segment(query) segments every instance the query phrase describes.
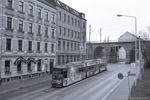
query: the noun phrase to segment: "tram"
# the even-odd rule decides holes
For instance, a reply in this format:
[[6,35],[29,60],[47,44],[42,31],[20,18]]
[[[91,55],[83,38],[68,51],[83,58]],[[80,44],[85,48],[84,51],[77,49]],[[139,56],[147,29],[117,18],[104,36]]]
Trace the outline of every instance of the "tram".
[[51,80],[52,87],[64,87],[70,85],[74,83],[82,80],[92,76],[99,73],[107,70],[107,61],[102,59],[97,59],[93,60],[88,60],[77,62],[72,62],[62,65],[55,66],[53,69],[52,78],[52,82]]

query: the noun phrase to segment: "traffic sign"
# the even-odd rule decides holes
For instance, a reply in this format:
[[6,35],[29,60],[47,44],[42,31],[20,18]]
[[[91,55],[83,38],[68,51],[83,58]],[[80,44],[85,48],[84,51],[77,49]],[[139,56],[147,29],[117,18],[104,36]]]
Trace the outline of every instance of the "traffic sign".
[[128,76],[135,76],[137,74],[128,74]]
[[131,68],[135,69],[133,68],[135,68],[135,63],[131,63]]
[[124,78],[122,77],[124,77],[122,73],[120,73],[119,72],[118,77],[120,80]]

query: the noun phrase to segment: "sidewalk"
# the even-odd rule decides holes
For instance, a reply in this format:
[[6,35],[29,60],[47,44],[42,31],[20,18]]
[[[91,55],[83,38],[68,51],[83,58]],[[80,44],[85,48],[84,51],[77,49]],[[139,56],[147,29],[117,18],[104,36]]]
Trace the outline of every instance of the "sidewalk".
[[12,91],[10,90],[17,89],[23,87],[29,86],[35,84],[45,81],[47,81],[51,79],[51,75],[43,75],[45,76],[41,76],[33,78],[32,78],[25,80],[23,80],[12,82],[0,85],[0,94],[3,93],[7,92],[8,91]]
[[[127,76],[129,77],[125,77],[121,80],[120,81],[117,85],[117,86],[113,88],[115,89],[111,89],[113,90],[109,92],[111,93],[108,93],[106,98],[103,100],[127,100],[131,97],[128,96],[130,96],[130,92],[133,85],[136,85],[134,84],[136,79],[137,79],[136,76]],[[132,70],[131,73],[135,73],[136,72]]]

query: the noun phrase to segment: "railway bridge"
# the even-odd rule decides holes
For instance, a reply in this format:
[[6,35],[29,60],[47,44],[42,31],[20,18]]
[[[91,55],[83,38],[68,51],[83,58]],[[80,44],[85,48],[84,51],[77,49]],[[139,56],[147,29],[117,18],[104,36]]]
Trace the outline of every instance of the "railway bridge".
[[[108,62],[112,63],[117,62],[121,60],[123,60],[127,63],[130,63],[135,61],[135,41],[121,41],[119,42],[112,42],[96,43],[87,43],[87,50],[86,48],[87,55],[87,59],[93,59],[103,57],[103,55],[106,55],[106,57],[108,61]],[[138,44],[137,42],[137,46],[138,47]],[[139,49],[137,48],[137,50]],[[137,55],[138,57],[138,54]]]

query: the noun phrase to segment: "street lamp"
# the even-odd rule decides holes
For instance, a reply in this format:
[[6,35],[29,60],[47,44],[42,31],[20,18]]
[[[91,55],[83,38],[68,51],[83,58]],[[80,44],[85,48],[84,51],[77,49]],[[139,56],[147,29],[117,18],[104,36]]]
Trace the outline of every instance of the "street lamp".
[[136,35],[135,44],[135,63],[137,60],[137,20],[135,16],[123,15],[119,14],[116,16],[121,17],[130,17],[135,19],[135,37]]
[[[117,14],[117,17],[128,17],[136,19],[135,20],[135,37],[136,35],[135,44],[135,65],[136,67],[137,55],[137,18],[135,16],[125,15]],[[137,73],[137,66],[136,68],[136,75]]]

